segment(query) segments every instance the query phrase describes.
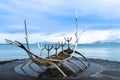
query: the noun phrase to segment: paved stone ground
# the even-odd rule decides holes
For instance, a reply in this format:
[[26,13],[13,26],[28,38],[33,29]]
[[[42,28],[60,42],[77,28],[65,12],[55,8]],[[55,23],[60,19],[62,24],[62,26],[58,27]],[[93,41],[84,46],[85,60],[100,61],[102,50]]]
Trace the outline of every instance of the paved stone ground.
[[[47,78],[45,77],[41,79],[43,80],[57,80],[55,79],[59,80],[57,79],[64,80],[120,80],[120,62],[111,61],[96,59],[89,59],[89,60],[91,63],[90,67],[83,72],[82,73],[78,73],[75,75],[65,78],[55,78],[57,77],[51,78]],[[0,80],[41,80],[40,76],[39,78],[38,78],[27,76],[19,74],[14,71],[14,68],[18,65],[26,61],[24,60],[20,60],[16,61],[10,62],[3,64],[1,64],[0,67]]]

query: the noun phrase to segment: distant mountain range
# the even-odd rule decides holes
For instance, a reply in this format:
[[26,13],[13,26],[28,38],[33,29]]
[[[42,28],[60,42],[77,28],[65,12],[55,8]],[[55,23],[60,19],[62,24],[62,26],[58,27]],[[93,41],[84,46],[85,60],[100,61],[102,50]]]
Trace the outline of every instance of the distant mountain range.
[[[120,39],[115,39],[113,40],[101,40],[91,43],[85,43],[88,44],[120,44]],[[44,41],[46,42],[41,42],[29,43],[32,44],[36,44],[38,43],[43,44],[47,44],[45,43],[50,44],[58,44],[58,42],[54,42]],[[4,45],[9,43],[0,43],[0,45]],[[22,43],[25,44],[27,43]]]
[[98,44],[102,44],[106,43],[107,44],[112,44],[110,43],[115,44],[120,44],[120,39],[115,39],[113,40],[105,40],[93,42],[94,43]]

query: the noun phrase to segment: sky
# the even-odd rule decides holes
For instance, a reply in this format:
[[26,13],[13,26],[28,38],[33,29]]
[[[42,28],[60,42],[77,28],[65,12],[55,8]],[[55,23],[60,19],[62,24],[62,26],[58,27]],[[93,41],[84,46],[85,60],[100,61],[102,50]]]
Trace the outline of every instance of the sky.
[[[76,22],[75,20],[76,16],[76,12],[77,10],[78,22],[79,34],[81,35],[79,39],[79,43],[89,43],[99,41],[109,40],[120,39],[120,0],[0,0],[0,34],[1,40],[0,38],[0,43],[6,43],[4,39],[6,39],[17,40],[21,42],[25,42],[24,27],[24,20],[26,20],[29,33],[29,42],[31,43],[47,41],[55,42],[64,40],[64,37],[73,37],[73,42],[75,41],[75,37],[74,34],[76,31]],[[81,34],[81,33],[84,29],[85,31],[85,32]]]

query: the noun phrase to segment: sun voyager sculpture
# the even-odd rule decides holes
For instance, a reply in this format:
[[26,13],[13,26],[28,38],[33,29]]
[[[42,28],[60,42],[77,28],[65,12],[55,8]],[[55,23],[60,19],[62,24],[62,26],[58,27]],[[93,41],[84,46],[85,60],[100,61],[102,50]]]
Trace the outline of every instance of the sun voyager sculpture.
[[[56,71],[58,74],[59,72],[62,77],[67,77],[70,75],[67,73],[71,73],[76,74],[77,72],[81,72],[88,68],[90,64],[90,63],[85,56],[83,56],[80,52],[76,50],[78,43],[79,39],[78,28],[77,31],[75,33],[75,39],[76,37],[74,45],[71,45],[70,42],[72,39],[72,37],[65,37],[63,42],[58,42],[58,44],[43,44],[45,45],[38,44],[38,48],[40,49],[40,55],[36,55],[35,53],[31,52],[29,45],[28,37],[28,33],[26,25],[26,21],[24,21],[25,25],[25,32],[26,38],[25,36],[26,42],[27,47],[23,44],[20,42],[16,40],[14,41],[7,39],[5,39],[8,43],[16,46],[21,48],[26,51],[26,52],[29,57],[29,61],[28,59],[25,63],[18,65],[19,66],[15,67],[15,71],[21,74],[26,75],[37,77],[42,74],[47,70],[56,69]],[[51,50],[54,50],[54,54],[52,56],[51,54]],[[45,57],[41,54],[46,54],[49,56]],[[77,16],[76,18],[76,28],[77,26]],[[46,53],[43,53],[43,50],[46,50]],[[67,48],[64,47],[68,46],[67,47]],[[74,55],[77,54],[77,56]]]

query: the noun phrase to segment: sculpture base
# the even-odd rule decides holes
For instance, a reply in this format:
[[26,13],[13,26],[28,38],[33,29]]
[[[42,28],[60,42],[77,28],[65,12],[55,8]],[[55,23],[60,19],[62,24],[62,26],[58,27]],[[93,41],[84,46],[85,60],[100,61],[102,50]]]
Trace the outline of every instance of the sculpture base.
[[[54,67],[52,66],[48,67],[50,68],[43,66],[39,66],[34,63],[31,63],[31,61],[27,61],[29,62],[24,65],[25,64],[21,64],[15,67],[15,71],[20,74],[27,75],[34,77],[38,77],[42,78],[47,77],[62,77],[61,73]],[[78,73],[76,74],[75,74],[65,67],[59,64],[58,65],[63,71],[63,73],[64,71],[66,75],[70,77],[71,76],[76,76],[78,74],[85,75],[83,74],[88,75],[89,75],[93,73],[98,72],[100,70],[101,70],[102,67],[100,65],[91,63],[91,65],[87,68],[85,65],[81,64],[81,62],[77,60],[70,60],[73,62],[78,64],[81,68],[80,68],[72,63],[71,63],[67,61],[63,62],[68,65],[72,68]],[[82,67],[84,70],[83,72],[81,69]],[[84,61],[84,63],[88,63],[86,62]]]

